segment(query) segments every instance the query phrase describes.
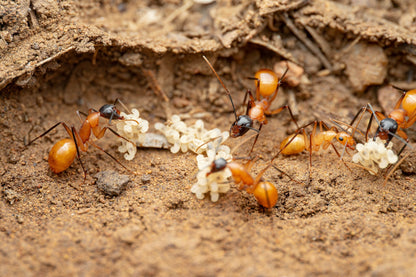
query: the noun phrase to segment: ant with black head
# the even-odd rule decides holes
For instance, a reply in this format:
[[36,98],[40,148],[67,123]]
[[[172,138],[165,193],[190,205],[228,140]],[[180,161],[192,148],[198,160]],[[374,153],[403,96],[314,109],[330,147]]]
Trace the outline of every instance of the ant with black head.
[[[359,117],[358,124],[360,121],[364,113],[367,112],[371,114],[366,133],[366,142],[373,118],[375,118],[378,124],[378,127],[374,136],[373,141],[377,137],[386,141],[385,146],[387,146],[393,137],[401,137],[407,144],[408,140],[408,135],[401,129],[406,129],[413,125],[416,121],[416,89],[407,91],[398,87],[394,86],[392,87],[402,92],[402,95],[396,103],[392,112],[387,116],[380,112],[374,110],[370,103],[360,109],[351,122],[351,126]],[[403,148],[399,154],[405,149]]]
[[[414,148],[409,145],[408,135],[402,130],[412,126],[416,121],[416,89],[410,90],[406,90],[395,86],[391,86],[403,93],[396,103],[392,111],[386,116],[381,112],[375,111],[370,103],[360,109],[351,122],[351,126],[356,120],[358,125],[366,112],[370,113],[370,118],[366,129],[365,140],[368,141],[368,134],[372,124],[373,118],[376,120],[378,126],[373,138],[374,142],[378,136],[380,139],[385,141],[385,146],[386,148],[394,137],[404,143],[403,147],[400,150],[397,155],[398,157],[408,145],[412,149]],[[399,160],[386,176],[384,184],[386,184],[388,180],[394,171],[411,152],[410,152]]]
[[[116,103],[119,102],[127,110],[126,106],[117,98],[113,104],[104,104],[98,111],[94,109],[89,109],[88,114],[78,111],[77,114],[82,124],[78,131],[72,125],[71,129],[65,122],[59,122],[54,125],[43,133],[29,142],[28,145],[45,136],[59,125],[63,126],[70,137],[59,141],[52,147],[49,153],[48,162],[51,171],[55,173],[59,173],[67,169],[77,157],[84,174],[83,184],[86,179],[86,171],[80,157],[80,150],[87,153],[88,145],[91,145],[102,151],[124,168],[130,172],[132,172],[120,162],[116,158],[96,144],[91,137],[91,133],[95,136],[97,140],[103,137],[107,129],[110,130],[114,135],[136,145],[131,141],[118,134],[115,130],[107,126],[101,127],[99,121],[100,117],[107,119],[110,126],[112,120],[119,120],[136,121],[132,119],[126,119],[120,115],[120,111],[116,107]],[[80,114],[86,116],[86,120],[82,120]]]
[[266,209],[270,209],[276,205],[278,198],[278,193],[276,187],[270,182],[264,181],[262,177],[265,172],[271,167],[275,168],[279,172],[289,177],[292,181],[299,182],[291,178],[292,177],[272,164],[273,160],[254,177],[250,173],[253,166],[260,157],[256,157],[249,160],[244,164],[237,162],[236,159],[228,161],[224,158],[218,158],[212,161],[209,166],[209,170],[206,174],[206,178],[211,174],[219,172],[226,169],[229,169],[233,178],[235,184],[239,185],[238,190],[245,190],[248,194],[253,194],[259,204]]
[[[248,79],[252,79],[255,81],[256,89],[256,99],[250,90],[247,90],[245,97],[250,96],[247,105],[246,114],[238,116],[232,99],[231,94],[207,58],[203,56],[204,59],[211,69],[224,89],[230,100],[232,105],[235,117],[235,121],[230,128],[230,136],[234,138],[242,136],[250,130],[256,131],[257,133],[250,151],[251,154],[259,136],[262,126],[268,123],[266,115],[271,115],[278,114],[286,108],[289,112],[291,118],[299,129],[298,125],[289,106],[285,105],[275,110],[271,110],[271,106],[278,94],[278,90],[288,71],[288,67],[279,80],[276,73],[268,69],[262,69],[256,72],[255,77]],[[253,122],[257,120],[260,124],[258,129],[253,128]]]

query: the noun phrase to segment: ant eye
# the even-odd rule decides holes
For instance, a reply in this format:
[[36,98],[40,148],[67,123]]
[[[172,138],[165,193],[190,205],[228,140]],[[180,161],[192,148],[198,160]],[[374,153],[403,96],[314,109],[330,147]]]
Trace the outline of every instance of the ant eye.
[[344,138],[340,136],[339,139],[339,141],[343,141],[344,139]]

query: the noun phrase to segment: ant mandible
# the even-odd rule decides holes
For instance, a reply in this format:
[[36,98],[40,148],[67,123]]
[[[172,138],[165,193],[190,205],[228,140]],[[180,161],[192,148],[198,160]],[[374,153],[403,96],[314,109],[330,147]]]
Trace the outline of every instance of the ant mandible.
[[[338,156],[341,157],[338,151],[332,142],[334,138],[345,147],[354,150],[355,148],[355,141],[352,135],[345,130],[340,131],[333,125],[330,129],[324,121],[317,121],[315,120],[301,127],[293,134],[285,138],[280,145],[280,151],[273,157],[272,161],[281,153],[285,155],[292,155],[297,154],[305,150],[309,150],[309,180],[310,178],[312,163],[312,151],[318,151],[321,147],[325,150],[331,145]],[[313,124],[312,131],[308,137],[305,129]],[[319,133],[316,132],[319,125]]]
[[[282,110],[286,109],[289,111],[291,118],[299,129],[298,125],[289,106],[285,105],[275,110],[270,110],[272,103],[278,94],[278,90],[289,68],[288,67],[279,80],[278,75],[269,69],[262,69],[256,72],[255,77],[250,79],[255,80],[256,88],[256,99],[253,95],[250,90],[247,90],[245,98],[249,95],[249,101],[248,99],[246,114],[244,115],[237,116],[236,110],[230,92],[225,85],[211,64],[205,56],[202,56],[211,69],[224,89],[230,100],[232,105],[235,117],[235,121],[230,128],[230,136],[234,138],[241,136],[248,132],[249,130],[253,130],[257,132],[254,142],[250,151],[251,154],[259,136],[262,126],[268,123],[266,115],[272,115],[280,113]],[[253,123],[256,119],[260,124],[258,129],[253,128]]]
[[[80,150],[86,152],[89,144],[102,151],[114,160],[125,169],[131,172],[130,170],[118,161],[115,157],[94,143],[91,139],[91,132],[98,139],[103,137],[107,129],[117,136],[135,145],[133,142],[125,138],[109,127],[101,127],[99,123],[99,118],[102,117],[108,119],[110,125],[112,120],[121,120],[136,121],[132,119],[126,119],[120,115],[120,111],[115,106],[118,101],[120,103],[126,108],[122,102],[117,98],[113,104],[105,104],[98,111],[94,109],[89,109],[88,114],[78,111],[77,114],[82,124],[78,132],[72,125],[71,129],[65,122],[59,122],[34,139],[30,141],[28,145],[49,133],[59,125],[63,126],[70,137],[59,141],[53,146],[49,153],[48,162],[51,170],[55,173],[59,173],[67,169],[73,162],[76,156],[78,159],[84,173],[84,183],[86,179],[86,171],[80,157]],[[86,115],[86,119],[82,121],[80,114]]]

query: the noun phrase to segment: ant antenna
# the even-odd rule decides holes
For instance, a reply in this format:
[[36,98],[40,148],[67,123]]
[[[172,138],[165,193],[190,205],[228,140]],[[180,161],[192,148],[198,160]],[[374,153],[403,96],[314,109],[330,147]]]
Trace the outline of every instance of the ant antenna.
[[131,114],[130,108],[129,110],[126,105],[118,98],[116,98],[114,102],[114,106],[115,105],[118,103],[120,103],[126,111],[130,114]]
[[281,83],[286,77],[286,75],[289,70],[289,68],[287,65],[286,69],[281,77],[278,82],[279,87]]
[[203,55],[203,58],[207,63],[213,72],[216,76],[218,80],[225,90],[231,102],[233,109],[236,121],[237,121],[238,117],[237,116],[236,110],[232,99],[230,91],[227,88],[215,70],[207,58]]
[[404,89],[396,86],[394,85],[391,86],[396,89],[405,93],[408,91]]

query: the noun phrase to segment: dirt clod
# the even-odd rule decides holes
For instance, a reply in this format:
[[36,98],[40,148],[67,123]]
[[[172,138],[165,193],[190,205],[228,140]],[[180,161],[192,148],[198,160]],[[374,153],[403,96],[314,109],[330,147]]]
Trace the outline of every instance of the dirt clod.
[[130,181],[130,177],[127,175],[120,175],[117,171],[107,170],[106,171],[102,171],[96,174],[94,177],[97,178],[96,183],[99,189],[109,196],[118,196],[126,189],[127,185]]

